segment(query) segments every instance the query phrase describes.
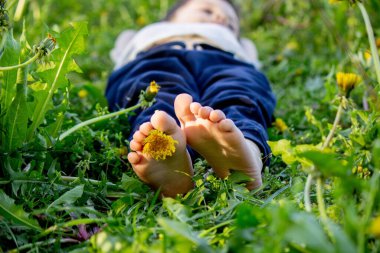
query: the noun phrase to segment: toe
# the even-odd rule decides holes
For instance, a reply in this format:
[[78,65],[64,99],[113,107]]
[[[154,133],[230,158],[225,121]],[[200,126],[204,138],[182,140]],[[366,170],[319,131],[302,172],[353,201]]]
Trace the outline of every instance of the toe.
[[138,142],[144,142],[142,141],[146,138],[146,134],[145,136],[142,132],[139,131],[136,131],[133,136],[133,139],[137,141]]
[[153,130],[153,127],[151,123],[150,122],[146,122],[142,124],[139,129],[141,133],[145,135],[146,136],[148,135],[151,130]]
[[127,158],[130,163],[133,164],[137,164],[140,160],[140,156],[135,152],[131,152],[129,153]]
[[200,108],[202,107],[200,103],[196,102],[194,102],[190,104],[190,110],[194,115],[198,115]]
[[143,147],[141,143],[134,140],[133,139],[130,143],[130,146],[131,150],[136,151],[141,151]]
[[161,131],[166,133],[170,135],[170,134],[174,134],[178,129],[179,128],[175,120],[170,115],[163,111],[156,111],[151,118],[151,123],[154,128]]
[[191,112],[190,107],[191,102],[192,104],[193,99],[190,95],[186,94],[181,94],[177,96],[174,103],[175,113],[178,119],[180,120],[181,124],[185,124],[185,122],[192,121],[196,120],[194,114]]
[[230,132],[233,131],[236,126],[235,126],[234,122],[230,119],[225,119],[221,121],[220,121],[219,125],[219,129],[222,131],[226,132]]
[[226,119],[226,117],[224,113],[220,110],[213,110],[210,114],[210,115],[209,119],[213,122],[216,123],[224,119]]
[[199,112],[199,116],[204,119],[209,119],[210,115],[210,113],[211,113],[213,109],[211,107],[207,106],[200,108]]

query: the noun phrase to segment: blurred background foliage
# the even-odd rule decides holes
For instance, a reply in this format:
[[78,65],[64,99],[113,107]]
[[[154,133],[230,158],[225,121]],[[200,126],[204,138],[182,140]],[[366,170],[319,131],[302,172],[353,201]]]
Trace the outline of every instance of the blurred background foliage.
[[[341,178],[330,176],[340,170],[347,170],[348,166],[334,163],[335,169],[326,168],[325,195],[331,226],[328,232],[319,222],[317,207],[313,204],[313,213],[304,212],[303,191],[307,173],[300,169],[299,163],[286,164],[279,156],[273,157],[271,167],[264,170],[265,184],[262,189],[249,193],[239,183],[239,175],[229,181],[220,180],[209,174],[207,165],[201,160],[196,163],[196,189],[183,198],[158,200],[157,195],[135,178],[126,160],[129,127],[126,119],[122,118],[97,124],[90,129],[83,129],[52,148],[39,152],[37,143],[23,153],[24,165],[32,168],[24,181],[13,181],[10,187],[6,180],[1,180],[2,189],[38,221],[44,232],[33,231],[0,217],[0,252],[19,247],[25,251],[53,252],[57,251],[89,252],[354,252],[380,252],[379,234],[369,230],[379,214],[378,178],[371,176],[377,168],[373,158],[374,139],[379,138],[378,110],[380,106],[374,71],[364,56],[369,47],[364,25],[358,8],[350,7],[347,3],[331,4],[326,0],[236,0],[241,10],[242,35],[253,40],[257,46],[264,71],[270,80],[278,101],[275,116],[283,121],[285,128],[275,127],[268,129],[271,141],[287,139],[294,145],[308,144],[317,145],[328,133],[328,127],[333,121],[337,105],[334,99],[337,91],[334,74],[339,71],[355,72],[362,76],[363,82],[352,94],[352,107],[343,117],[341,127],[332,149],[337,156],[329,157],[329,161],[351,157],[352,173]],[[126,29],[138,29],[162,18],[173,0],[67,0],[63,1],[43,0],[10,0],[7,4],[8,13],[13,23],[15,37],[19,38],[25,21],[27,39],[32,46],[48,34],[59,34],[74,21],[88,21],[87,52],[75,58],[83,73],[68,73],[71,84],[69,109],[65,114],[65,128],[108,111],[103,91],[113,67],[109,54],[119,33]],[[365,5],[371,18],[376,37],[380,39],[380,1],[366,0]],[[77,198],[65,198],[62,205],[54,201],[70,190]],[[76,176],[72,179],[59,179],[61,175]],[[90,183],[86,178],[96,179],[98,183]],[[316,156],[316,163],[327,158]],[[369,210],[365,203],[372,203]],[[81,193],[79,185],[85,185]],[[78,224],[69,224],[77,219]],[[96,236],[89,237],[100,229]]]

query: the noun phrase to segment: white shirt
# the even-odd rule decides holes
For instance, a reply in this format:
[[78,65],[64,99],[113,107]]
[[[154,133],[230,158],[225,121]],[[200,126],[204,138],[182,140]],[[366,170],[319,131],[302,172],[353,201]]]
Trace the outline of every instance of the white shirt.
[[183,36],[196,36],[204,38],[213,45],[225,51],[233,54],[236,58],[252,64],[259,69],[260,65],[257,55],[257,51],[254,45],[246,40],[248,39],[242,39],[241,44],[234,34],[227,28],[219,24],[207,23],[181,23],[159,22],[147,26],[135,33],[128,31],[121,34],[118,38],[115,44],[115,48],[111,52],[111,57],[115,63],[115,69],[119,68],[136,58],[137,54],[148,49],[158,42],[172,37]]

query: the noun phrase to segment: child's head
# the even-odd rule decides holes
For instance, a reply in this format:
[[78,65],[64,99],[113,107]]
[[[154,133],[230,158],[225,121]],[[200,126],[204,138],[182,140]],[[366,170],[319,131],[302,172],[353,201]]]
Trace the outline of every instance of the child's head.
[[237,35],[239,35],[239,21],[237,8],[232,4],[231,0],[179,0],[179,2],[170,9],[167,14],[164,20],[171,22],[180,23],[191,23],[195,22],[206,23],[214,23],[222,25],[228,28]]

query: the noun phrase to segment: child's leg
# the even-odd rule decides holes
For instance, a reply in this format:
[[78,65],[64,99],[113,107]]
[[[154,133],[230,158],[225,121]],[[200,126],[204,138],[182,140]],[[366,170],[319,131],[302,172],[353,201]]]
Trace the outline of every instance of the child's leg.
[[[186,137],[174,119],[166,113],[162,111],[156,111],[149,122],[144,123],[140,126],[139,130],[134,133],[130,146],[134,152],[128,153],[128,159],[134,170],[141,180],[150,185],[156,189],[160,188],[161,192],[164,196],[169,196],[173,197],[177,194],[187,193],[193,186],[192,177],[193,175],[191,159],[186,149]],[[149,133],[153,129],[159,130],[169,135],[178,142],[175,153],[171,156],[166,158],[165,160],[157,161],[152,158],[148,155],[142,154],[143,142]]]
[[192,97],[187,94],[182,94],[176,97],[175,106],[176,114],[181,123],[181,127],[185,132],[188,144],[206,159],[217,175],[223,178],[227,177],[232,169],[240,171],[254,180],[247,184],[247,188],[252,189],[261,186],[262,182],[261,173],[262,165],[259,148],[251,141],[245,138],[243,134],[235,125],[232,120],[226,118],[225,114],[219,110],[214,110],[210,107],[204,107],[197,103],[192,103]]
[[[138,103],[138,98],[141,90],[145,90],[151,81],[156,81],[161,87],[161,88],[152,107],[144,110],[135,110],[135,116],[130,117],[131,131],[132,138],[130,145],[133,151],[129,154],[128,158],[137,175],[145,182],[155,188],[161,188],[161,192],[166,196],[174,196],[179,193],[184,193],[188,191],[193,187],[192,180],[192,167],[190,158],[186,149],[186,142],[183,133],[174,119],[175,118],[174,107],[174,100],[177,95],[184,92],[192,94],[198,94],[193,90],[196,89],[196,84],[192,75],[188,70],[186,65],[177,58],[169,56],[170,50],[168,50],[150,52],[113,73],[109,80],[106,93],[110,108],[116,110],[120,107],[127,107],[132,106]],[[141,153],[143,142],[151,129],[158,129],[172,136],[178,143],[175,154],[163,161],[157,161]],[[156,109],[160,111],[155,113]]]
[[[192,65],[197,65],[197,81],[201,95],[198,101],[202,104],[194,103],[178,103],[176,115],[182,119],[182,124],[186,131],[188,143],[206,159],[221,177],[228,175],[230,169],[241,170],[256,181],[248,187],[254,187],[261,184],[261,174],[262,164],[255,143],[263,155],[263,161],[268,166],[270,150],[267,141],[266,128],[270,125],[275,104],[275,99],[268,82],[264,75],[257,71],[253,66],[234,59],[232,55],[216,50],[210,50],[206,47],[204,51],[193,52],[199,57],[188,57]],[[207,141],[200,141],[201,137]]]

